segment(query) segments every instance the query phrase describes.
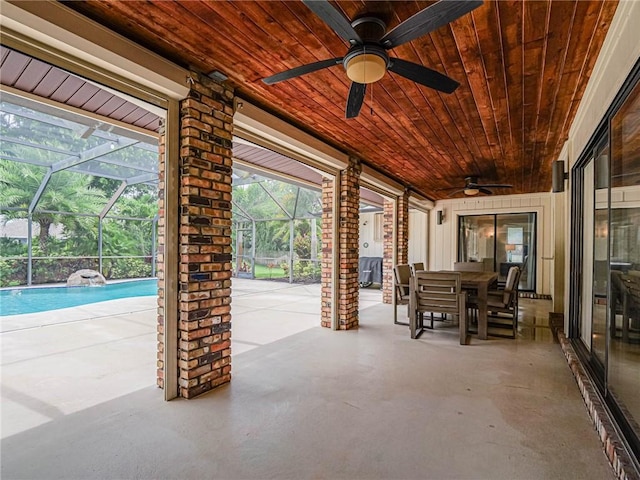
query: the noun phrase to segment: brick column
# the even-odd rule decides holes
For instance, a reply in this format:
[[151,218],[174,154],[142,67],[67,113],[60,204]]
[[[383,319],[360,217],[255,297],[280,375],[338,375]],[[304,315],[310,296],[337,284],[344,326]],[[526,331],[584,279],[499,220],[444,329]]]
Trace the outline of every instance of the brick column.
[[397,198],[398,205],[397,210],[397,223],[396,227],[397,229],[397,263],[402,264],[408,263],[408,259],[409,211],[409,193],[405,190],[404,194]]
[[225,85],[192,72],[193,81],[189,97],[181,102],[180,123],[180,252],[179,269],[180,281],[178,345],[179,392],[182,397],[191,398],[230,381],[231,377],[231,317],[230,313],[231,291],[231,214],[233,91]]
[[359,231],[360,181],[361,165],[357,158],[350,158],[348,167],[342,172],[340,188],[339,249],[340,266],[339,279],[339,329],[346,330],[358,327],[359,291],[358,273],[359,267]]
[[158,218],[157,249],[156,268],[158,283],[157,335],[157,386],[164,389],[164,322],[165,318],[164,311],[164,300],[165,292],[164,285],[165,271],[164,266],[165,238],[165,207],[164,203],[165,193],[165,127],[164,122],[160,125],[159,152],[159,176],[158,199]]
[[333,258],[333,200],[334,188],[332,179],[323,178],[322,187],[322,249],[321,272],[321,327],[331,328],[332,286]]
[[383,206],[383,282],[382,287],[383,303],[390,304],[392,303],[393,282],[394,250],[393,234],[394,230],[393,225],[394,220],[395,202],[385,199]]
[[358,308],[359,290],[358,277],[359,255],[359,204],[360,200],[359,187],[359,179],[361,171],[360,161],[354,158],[350,158],[348,167],[340,174],[340,198],[338,226],[338,239],[332,238],[332,231],[333,183],[327,180],[323,181],[323,249],[322,272],[322,312],[321,325],[325,327],[331,327],[331,287],[333,258],[332,253],[332,242],[338,241],[339,278],[338,285],[333,287],[338,288],[338,303],[337,307],[338,321],[338,329],[343,330],[358,328]]
[[[408,209],[409,201],[409,194],[405,191],[403,195],[398,197],[395,202],[385,200],[383,208],[384,222],[383,259],[383,303],[392,304],[393,282],[393,270],[394,262],[393,258],[394,248],[394,219],[395,225],[397,252],[397,264],[404,264],[408,263],[408,235],[409,213]],[[394,214],[397,212],[397,219]]]

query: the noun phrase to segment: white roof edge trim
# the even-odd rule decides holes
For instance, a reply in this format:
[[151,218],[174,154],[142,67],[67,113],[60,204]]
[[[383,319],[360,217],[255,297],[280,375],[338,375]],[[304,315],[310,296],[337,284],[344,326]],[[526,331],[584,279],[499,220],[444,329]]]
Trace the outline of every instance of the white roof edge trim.
[[[95,113],[85,111],[76,107],[62,104],[54,100],[37,96],[31,93],[21,91],[5,85],[0,85],[0,92],[4,101],[26,107],[36,111],[41,111],[41,106],[45,106],[58,112],[65,112],[75,117],[70,121],[87,126],[93,126],[98,122],[112,126],[117,130],[112,133],[129,138],[133,138],[125,132],[131,132],[140,141],[144,141],[157,145],[158,139],[160,135],[156,131],[149,130]],[[44,112],[50,115],[51,112]]]
[[362,183],[365,183],[374,186],[392,196],[398,196],[403,195],[405,190],[404,186],[390,179],[380,172],[363,164],[360,178]]
[[432,201],[418,194],[411,192],[409,199],[409,207],[419,209],[417,210],[422,210],[427,212],[435,208],[435,202]]
[[187,80],[189,72],[150,51],[77,13],[60,3],[51,1],[10,2],[5,0],[0,0],[0,24],[30,38],[69,54],[79,59],[177,100],[185,98],[189,91]]
[[234,169],[237,164],[240,170],[246,169],[264,173],[265,175],[275,179],[284,183],[292,183],[296,186],[302,186],[305,188],[312,189],[316,191],[321,191],[323,185],[316,184],[310,181],[296,177],[292,175],[276,171],[265,166],[252,163],[248,161],[233,157]]
[[234,134],[239,134],[243,131],[247,132],[258,138],[262,138],[274,145],[280,145],[286,150],[297,154],[316,163],[319,168],[323,166],[331,171],[343,170],[347,168],[349,159],[348,155],[328,145],[323,142],[244,100],[238,99],[236,112],[234,116]]

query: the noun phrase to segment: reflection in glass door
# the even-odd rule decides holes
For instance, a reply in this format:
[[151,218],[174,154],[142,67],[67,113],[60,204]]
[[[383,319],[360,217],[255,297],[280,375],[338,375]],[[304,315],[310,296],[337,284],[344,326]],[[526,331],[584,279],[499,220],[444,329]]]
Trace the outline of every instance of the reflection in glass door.
[[611,121],[610,218],[608,233],[609,247],[609,263],[611,279],[611,311],[609,345],[607,356],[607,383],[608,391],[624,409],[636,440],[636,456],[640,452],[640,350],[640,82],[638,81],[626,100]]
[[459,231],[459,247],[458,260],[468,262],[484,262],[484,271],[494,271],[499,273],[499,282],[505,282],[510,266],[517,266],[523,269],[519,286],[520,290],[535,291],[536,256],[535,251],[536,213],[515,213],[513,214],[485,215],[464,216],[460,217]]
[[592,352],[604,366],[605,360],[607,336],[607,288],[609,283],[608,278],[608,246],[609,236],[608,232],[609,218],[608,202],[609,150],[609,144],[606,138],[600,145],[596,152],[594,165],[595,171],[594,185],[595,201],[593,213],[593,298],[592,323]]

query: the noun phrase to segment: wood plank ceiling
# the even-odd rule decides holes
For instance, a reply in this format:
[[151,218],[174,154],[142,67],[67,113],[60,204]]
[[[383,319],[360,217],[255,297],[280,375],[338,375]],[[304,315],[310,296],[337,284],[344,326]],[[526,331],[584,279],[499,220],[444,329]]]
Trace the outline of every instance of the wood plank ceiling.
[[[439,93],[388,72],[369,92],[359,117],[347,120],[343,116],[350,81],[340,65],[268,87],[260,79],[290,68],[323,59],[344,56],[349,46],[301,2],[287,1],[143,1],[91,0],[84,2],[65,2],[68,6],[173,61],[206,72],[218,71],[226,74],[240,96],[259,105],[350,154],[431,199],[446,198],[449,192],[439,190],[464,185],[465,176],[478,175],[480,183],[512,183],[513,189],[494,189],[495,194],[545,192],[551,189],[551,162],[557,160],[616,8],[618,1],[554,0],[485,1],[479,8],[430,34],[392,50],[394,56],[418,63],[444,73],[462,84],[452,95]],[[380,17],[391,28],[433,2],[413,1],[341,1],[332,3],[351,20],[366,14]]]

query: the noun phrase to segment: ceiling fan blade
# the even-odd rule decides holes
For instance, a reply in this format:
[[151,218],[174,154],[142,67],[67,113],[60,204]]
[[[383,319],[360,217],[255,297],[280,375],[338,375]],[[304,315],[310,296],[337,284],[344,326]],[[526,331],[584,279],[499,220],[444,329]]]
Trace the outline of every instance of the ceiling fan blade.
[[459,193],[464,192],[465,189],[463,188],[461,189],[459,188],[448,195],[448,197],[451,197]]
[[514,186],[507,184],[480,184],[482,185],[478,185],[478,187],[495,188],[511,188]]
[[360,111],[364,101],[366,90],[366,84],[361,84],[356,82],[352,82],[349,92],[346,108],[346,119],[357,117]]
[[303,3],[319,17],[341,37],[351,44],[362,43],[362,40],[358,34],[352,26],[350,21],[346,18],[326,0],[303,0]]
[[483,4],[481,0],[460,1],[456,0],[441,0],[420,11],[404,21],[391,30],[381,39],[381,43],[385,48],[390,49],[396,47],[428,33],[435,30],[440,27],[453,21]]
[[488,189],[483,187],[479,187],[478,190],[482,193],[489,195],[492,195],[493,193],[492,191]]
[[310,73],[326,68],[334,66],[342,63],[343,58],[342,57],[336,58],[324,60],[301,66],[290,69],[268,77],[262,79],[263,82],[269,85]]
[[458,88],[459,83],[447,76],[429,68],[411,62],[396,58],[392,58],[388,70],[400,75],[422,85],[432,88],[445,93],[451,93]]

